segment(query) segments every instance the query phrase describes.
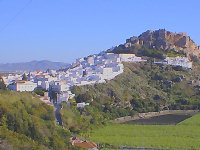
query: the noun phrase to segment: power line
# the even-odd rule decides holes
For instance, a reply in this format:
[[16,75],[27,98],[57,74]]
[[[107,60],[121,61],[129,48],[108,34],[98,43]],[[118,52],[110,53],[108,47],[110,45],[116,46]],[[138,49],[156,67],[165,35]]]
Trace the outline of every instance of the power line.
[[[29,0],[27,4],[26,2],[26,5],[19,10],[16,14],[17,15],[15,15],[9,20],[7,24],[6,24],[0,29],[0,33],[4,30],[17,18],[26,8],[32,1],[33,0]],[[2,0],[0,0],[1,3]]]

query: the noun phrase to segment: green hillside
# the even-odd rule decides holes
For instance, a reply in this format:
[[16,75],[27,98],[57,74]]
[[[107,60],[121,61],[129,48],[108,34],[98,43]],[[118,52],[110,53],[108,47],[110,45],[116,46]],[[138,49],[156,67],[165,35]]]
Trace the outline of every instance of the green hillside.
[[75,86],[71,89],[76,95],[75,100],[78,102],[90,102],[92,106],[98,107],[102,106],[103,112],[112,114],[111,119],[122,116],[131,115],[135,112],[146,112],[163,110],[168,109],[200,109],[200,105],[199,78],[199,65],[196,63],[194,63],[194,70],[185,69],[180,67],[175,67],[163,65],[156,65],[151,63],[151,59],[149,62],[143,63],[125,63],[125,68],[123,73],[107,83],[90,85],[82,86]]
[[22,149],[39,149],[43,150],[48,149],[68,149],[70,146],[69,142],[70,132],[67,130],[62,128],[55,125],[55,119],[54,114],[53,107],[47,105],[37,98],[37,96],[30,93],[22,92],[24,93],[9,91],[0,91],[0,145],[0,149],[12,149],[12,148],[21,150]]

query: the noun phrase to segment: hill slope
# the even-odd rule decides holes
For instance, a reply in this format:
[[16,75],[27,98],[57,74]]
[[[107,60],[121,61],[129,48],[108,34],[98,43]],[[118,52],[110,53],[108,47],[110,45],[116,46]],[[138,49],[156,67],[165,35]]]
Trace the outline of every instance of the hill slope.
[[8,91],[0,91],[0,141],[1,141],[0,145],[0,149],[13,149],[11,148],[18,149],[39,149],[43,150],[48,149],[66,149],[70,146],[69,141],[70,133],[69,131],[55,125],[55,120],[53,108],[42,102],[37,98],[37,96],[30,93],[23,93]]
[[103,105],[110,108],[114,107],[128,109],[132,109],[138,112],[158,111],[164,109],[200,109],[200,99],[198,82],[199,72],[199,64],[195,65],[193,70],[188,70],[181,68],[181,70],[176,67],[161,65],[161,66],[153,64],[148,62],[146,63],[125,63],[125,71],[114,79],[103,84],[98,84],[82,86],[76,86],[72,87],[72,91],[76,94],[75,101],[80,101],[91,102],[95,105]]
[[[125,67],[125,71],[114,79],[103,84],[97,84],[78,87],[76,86],[72,87],[72,91],[76,94],[75,98],[77,102],[91,102],[92,105],[100,106],[102,105],[104,112],[108,112],[114,116],[111,117],[123,116],[127,114],[127,109],[130,114],[133,110],[139,112],[157,111],[165,109],[200,109],[200,70],[200,64],[199,57],[200,47],[195,44],[186,33],[174,33],[164,30],[159,30],[153,31],[149,30],[136,37],[132,37],[125,41],[127,42],[107,51],[109,52],[118,53],[133,53],[139,56],[146,56],[147,62],[143,63],[124,63]],[[172,57],[180,56],[185,57],[189,57],[192,62],[193,60],[193,69],[187,69],[177,66],[173,66],[151,63],[157,59],[163,59],[167,56]],[[115,108],[123,109],[126,113],[121,112],[118,110],[112,110]]]

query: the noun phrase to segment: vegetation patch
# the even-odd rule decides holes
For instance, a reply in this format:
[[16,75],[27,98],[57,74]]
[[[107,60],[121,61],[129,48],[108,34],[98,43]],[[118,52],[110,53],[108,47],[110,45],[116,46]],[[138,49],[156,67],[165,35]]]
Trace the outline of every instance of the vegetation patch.
[[[94,130],[91,134],[91,138],[89,138],[95,142],[98,142],[106,145],[106,143],[109,144],[113,145],[116,147],[120,146],[137,147],[155,148],[166,149],[200,149],[200,142],[199,144],[200,138],[200,127],[198,123],[200,118],[200,114],[197,115],[184,121],[178,125],[139,125],[117,124],[112,124],[108,126]],[[196,122],[196,124],[195,124],[191,122]]]
[[98,84],[82,86],[76,86],[72,87],[72,92],[76,94],[75,98],[76,102],[89,102],[93,106],[98,108],[107,114],[111,113],[109,119],[113,119],[129,115],[131,116],[137,112],[148,112],[164,110],[193,110],[200,109],[200,94],[199,90],[200,88],[198,84],[200,76],[200,66],[196,63],[193,70],[187,70],[183,68],[179,69],[175,67],[163,65],[156,65],[151,63],[152,62],[138,63],[124,63],[124,73],[121,74],[114,79],[102,84]]
[[179,123],[179,125],[183,125],[192,126],[200,126],[200,114],[198,114],[194,116]]
[[30,149],[39,149],[43,150],[50,149],[67,149],[71,147],[69,140],[71,134],[68,130],[61,127],[55,125],[55,118],[54,114],[53,107],[49,106],[41,101],[36,94],[26,93],[28,92],[21,92],[5,91],[0,90],[0,142],[1,140],[0,147],[4,147],[7,149],[12,149],[13,146],[15,150]]

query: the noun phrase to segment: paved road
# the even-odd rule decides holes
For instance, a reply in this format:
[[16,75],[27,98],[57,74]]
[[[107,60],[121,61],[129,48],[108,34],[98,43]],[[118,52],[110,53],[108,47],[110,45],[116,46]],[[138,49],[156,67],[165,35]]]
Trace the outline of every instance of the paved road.
[[62,121],[60,113],[61,105],[62,104],[55,104],[54,102],[54,109],[56,121],[56,125],[57,124],[59,125],[62,126]]

